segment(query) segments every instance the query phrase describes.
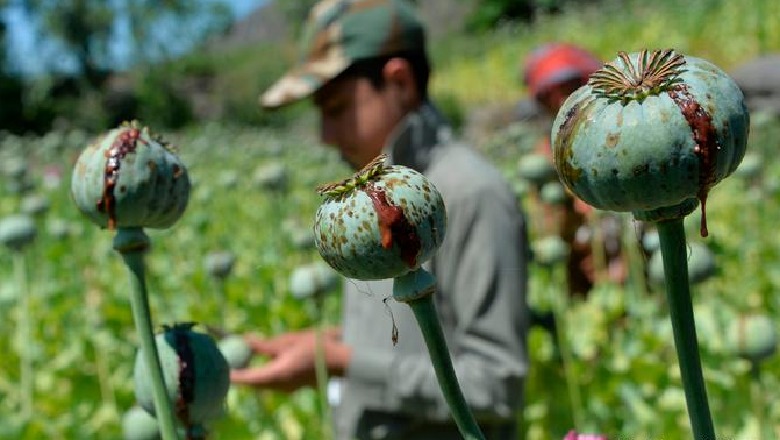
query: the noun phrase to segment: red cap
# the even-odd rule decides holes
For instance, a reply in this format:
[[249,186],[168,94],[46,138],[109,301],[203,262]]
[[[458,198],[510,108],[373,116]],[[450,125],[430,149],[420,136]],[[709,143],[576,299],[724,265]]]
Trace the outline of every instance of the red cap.
[[531,93],[535,96],[549,87],[576,78],[581,78],[584,85],[589,75],[602,67],[602,61],[588,51],[573,45],[564,43],[552,43],[540,47],[533,51],[526,61],[524,68],[524,82]]

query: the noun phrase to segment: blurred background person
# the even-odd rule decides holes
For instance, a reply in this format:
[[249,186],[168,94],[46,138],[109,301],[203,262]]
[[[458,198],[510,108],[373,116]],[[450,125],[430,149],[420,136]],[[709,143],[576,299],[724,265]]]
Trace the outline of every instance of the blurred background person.
[[[567,191],[567,197],[562,205],[543,205],[545,227],[554,229],[569,246],[569,253],[566,264],[567,285],[570,295],[585,296],[595,283],[598,269],[603,270],[607,279],[614,282],[623,283],[628,275],[621,253],[622,229],[619,216],[597,212],[591,207]],[[589,51],[572,44],[555,42],[539,46],[527,57],[522,68],[523,81],[534,100],[552,120],[570,94],[587,83],[589,75],[602,67],[603,62]],[[553,160],[549,133],[537,145],[536,152]],[[603,262],[595,261],[594,248],[594,237],[603,248]],[[596,223],[600,231],[593,230]],[[605,267],[599,268],[599,263]]]

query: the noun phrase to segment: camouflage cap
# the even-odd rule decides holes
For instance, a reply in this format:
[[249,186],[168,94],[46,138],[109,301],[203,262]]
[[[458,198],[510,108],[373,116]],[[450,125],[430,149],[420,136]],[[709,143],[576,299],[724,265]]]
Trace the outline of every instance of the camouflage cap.
[[405,0],[323,0],[313,6],[304,30],[301,51],[302,56],[298,64],[261,95],[260,100],[262,106],[268,108],[279,107],[309,96],[327,82],[342,73],[356,60],[396,54],[400,52],[425,49],[425,32],[413,6]]

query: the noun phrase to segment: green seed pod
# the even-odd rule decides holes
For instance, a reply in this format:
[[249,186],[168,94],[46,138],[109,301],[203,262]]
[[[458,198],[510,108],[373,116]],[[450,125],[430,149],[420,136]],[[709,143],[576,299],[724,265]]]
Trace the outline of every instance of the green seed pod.
[[[576,195],[587,203],[599,209],[632,212],[637,219],[651,221],[681,218],[693,211],[700,201],[704,214],[709,189],[735,170],[744,155],[749,128],[749,117],[742,92],[734,81],[718,68],[705,60],[684,56],[671,50],[643,51],[630,54],[620,52],[616,59],[591,75],[588,83],[570,95],[558,113],[552,129],[552,141],[555,166],[563,183]],[[701,234],[707,236],[706,215],[702,215]]]
[[541,154],[535,153],[523,155],[519,160],[517,172],[519,177],[525,179],[535,185],[540,186],[545,183],[557,179],[556,172],[554,167],[549,158]]
[[543,266],[550,266],[565,261],[569,252],[569,247],[563,239],[556,235],[551,235],[535,240],[533,244],[532,243],[533,261],[534,261]]
[[421,173],[400,165],[386,166],[384,162],[387,156],[381,155],[348,180],[318,188],[324,199],[317,211],[314,228],[315,243],[321,256],[328,264],[346,277],[364,280],[374,280],[398,277],[418,268],[433,255],[443,241],[446,227],[446,212],[440,193]]
[[59,218],[50,218],[46,224],[46,228],[48,235],[57,240],[63,240],[71,236],[74,232],[71,225],[67,220]]
[[32,194],[24,197],[21,202],[20,209],[23,213],[34,217],[41,216],[47,212],[50,207],[50,203],[47,197],[40,195],[36,195]]
[[160,440],[161,438],[157,421],[155,417],[139,406],[134,406],[125,413],[122,418],[122,435],[123,440]]
[[217,176],[217,182],[222,188],[227,189],[233,189],[237,187],[239,182],[239,173],[235,170],[224,170]]
[[645,252],[651,254],[655,252],[660,249],[660,237],[658,231],[655,229],[650,229],[643,234],[642,241],[642,247]]
[[19,182],[25,180],[28,174],[28,166],[27,161],[23,158],[18,156],[14,156],[3,161],[3,174],[8,177],[12,181]]
[[253,181],[259,188],[271,191],[282,191],[286,189],[288,181],[288,171],[286,165],[280,162],[271,162],[259,166],[254,172],[253,177]]
[[726,344],[735,354],[753,362],[760,362],[772,356],[776,351],[778,340],[775,323],[769,316],[762,314],[746,314],[740,316],[730,324],[726,340]]
[[35,223],[32,218],[26,215],[13,215],[0,220],[0,243],[15,251],[20,251],[26,246],[32,243],[36,237],[37,229]]
[[151,135],[148,128],[140,128],[135,121],[113,129],[88,146],[81,154],[76,162],[72,176],[71,191],[78,208],[97,225],[111,229],[119,227],[163,228],[171,227],[181,216],[187,205],[190,189],[190,182],[185,166],[164,141]]
[[[714,254],[706,244],[699,242],[691,242],[689,245],[690,253],[687,261],[688,269],[688,279],[691,284],[696,284],[704,281],[717,274],[717,266],[715,260]],[[654,252],[650,260],[648,270],[650,280],[659,285],[664,285],[665,279],[662,255],[661,252]]]
[[517,200],[521,200],[527,196],[531,189],[531,185],[528,180],[518,177],[512,181],[512,190]]
[[540,199],[544,202],[551,205],[561,205],[565,203],[567,199],[567,194],[564,186],[556,181],[551,181],[543,184],[540,190]]
[[[224,411],[224,401],[229,388],[229,365],[210,335],[191,331],[192,323],[164,327],[163,332],[156,335],[156,344],[158,351],[167,393],[173,404],[179,421],[186,427],[196,424],[204,423],[222,416]],[[137,354],[134,371],[135,393],[138,403],[147,411],[154,415],[153,389],[150,376],[143,358],[141,350]]]
[[321,262],[316,262],[311,264],[296,267],[291,274],[289,282],[289,289],[293,296],[300,299],[312,297],[322,294],[334,288],[338,281],[337,273],[332,270],[329,266]]
[[248,366],[253,354],[251,349],[244,338],[239,335],[229,335],[219,340],[218,347],[225,358],[228,364],[231,369],[242,369]]
[[219,279],[223,279],[228,277],[232,271],[236,259],[235,254],[229,251],[218,251],[207,254],[204,265],[208,273],[213,277]]

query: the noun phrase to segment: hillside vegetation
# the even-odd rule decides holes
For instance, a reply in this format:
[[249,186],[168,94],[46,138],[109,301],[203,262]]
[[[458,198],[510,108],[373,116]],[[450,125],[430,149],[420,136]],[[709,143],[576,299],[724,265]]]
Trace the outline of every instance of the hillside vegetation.
[[[687,54],[708,59],[728,71],[735,66],[760,54],[780,50],[780,3],[768,0],[747,0],[740,2],[721,0],[661,0],[650,2],[631,0],[608,0],[601,2],[566,3],[565,9],[556,14],[541,14],[531,23],[507,24],[489,32],[477,34],[460,31],[439,32],[431,45],[430,50],[436,66],[432,86],[433,94],[446,99],[448,103],[460,106],[463,113],[479,106],[507,104],[523,97],[525,90],[520,80],[520,68],[525,57],[535,46],[552,41],[574,42],[596,53],[606,61],[613,59],[619,50],[632,51],[644,48],[672,48]],[[286,43],[246,43],[227,50],[216,50],[192,55],[174,63],[172,70],[186,76],[197,74],[211,77],[208,110],[204,113],[209,117],[249,123],[279,122],[287,119],[280,114],[270,115],[258,110],[256,97],[296,59],[296,42]]]

